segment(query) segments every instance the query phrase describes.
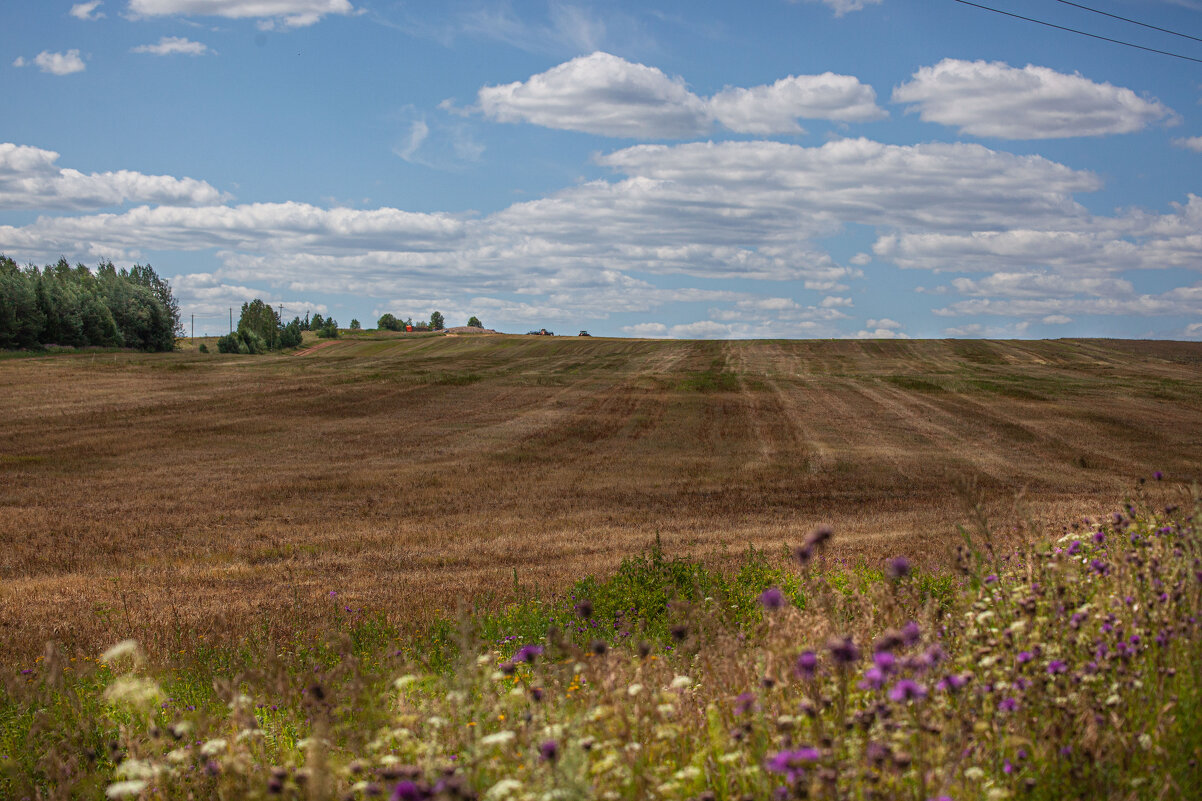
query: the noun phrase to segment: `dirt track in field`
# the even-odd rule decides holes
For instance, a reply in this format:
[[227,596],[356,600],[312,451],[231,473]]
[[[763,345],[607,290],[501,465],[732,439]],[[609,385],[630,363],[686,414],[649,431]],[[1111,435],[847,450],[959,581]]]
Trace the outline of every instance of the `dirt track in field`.
[[1022,516],[1051,527],[1108,511],[1155,469],[1177,478],[1202,474],[1202,344],[1084,340],[1025,342],[694,342],[490,336],[335,341],[296,359],[284,356],[82,354],[0,360],[0,647],[16,657],[38,652],[49,637],[89,649],[131,634],[166,648],[178,629],[220,640],[260,627],[282,634],[326,621],[343,606],[384,611],[397,622],[420,622],[465,600],[504,601],[516,569],[522,582],[555,590],[587,572],[604,572],[660,534],[667,549],[722,561],[751,544],[770,548],[797,541],[818,522],[835,525],[839,554],[873,561],[904,552],[932,565],[945,560],[966,517],[956,486],[971,479],[1002,529],[1016,522],[1014,496],[1025,491]]

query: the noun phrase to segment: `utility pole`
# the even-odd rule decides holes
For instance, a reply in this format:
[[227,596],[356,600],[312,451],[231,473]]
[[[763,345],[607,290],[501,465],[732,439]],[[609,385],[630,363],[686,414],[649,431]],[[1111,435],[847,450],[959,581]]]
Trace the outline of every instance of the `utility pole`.
[[195,333],[195,327],[194,323],[195,321],[195,317],[194,312],[191,316],[191,334],[194,345]]
[[230,307],[229,312],[229,332],[232,333],[232,307]]

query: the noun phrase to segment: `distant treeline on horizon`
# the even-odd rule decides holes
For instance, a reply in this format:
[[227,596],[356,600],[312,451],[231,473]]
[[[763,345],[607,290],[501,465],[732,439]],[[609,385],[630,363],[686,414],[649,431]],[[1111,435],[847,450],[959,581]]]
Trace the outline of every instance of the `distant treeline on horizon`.
[[19,267],[13,259],[0,254],[0,349],[34,348],[41,345],[119,347],[148,351],[169,351],[174,349],[176,336],[182,333],[179,308],[166,281],[158,276],[150,265],[135,264],[130,270],[116,268],[110,260],[101,261],[94,273],[81,263],[73,267],[63,257],[56,265]]

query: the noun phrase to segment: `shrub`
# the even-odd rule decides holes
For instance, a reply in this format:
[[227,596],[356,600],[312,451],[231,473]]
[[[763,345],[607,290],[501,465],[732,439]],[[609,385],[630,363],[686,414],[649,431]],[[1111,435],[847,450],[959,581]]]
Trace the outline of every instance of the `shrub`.
[[209,353],[209,349],[205,343],[201,343],[198,349],[200,353],[205,353],[205,354]]

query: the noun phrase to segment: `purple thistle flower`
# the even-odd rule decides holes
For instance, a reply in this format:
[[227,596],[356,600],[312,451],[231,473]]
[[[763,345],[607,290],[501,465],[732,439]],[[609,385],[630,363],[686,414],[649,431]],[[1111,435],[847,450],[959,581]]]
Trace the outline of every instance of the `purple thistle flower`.
[[992,584],[997,582],[998,578],[997,574],[989,574],[983,580],[985,584]]
[[821,752],[811,746],[788,750],[782,750],[766,761],[765,768],[770,772],[783,774],[789,784],[795,784],[804,774],[804,769],[812,763],[821,758]]
[[810,650],[806,650],[799,655],[796,662],[795,672],[800,678],[811,679],[815,675],[818,665],[818,658],[816,653]]
[[1082,547],[1081,542],[1077,540],[1075,540],[1068,545],[1067,554],[1071,556],[1079,553]]
[[915,621],[909,621],[902,627],[902,634],[905,645],[912,646],[918,643],[921,639],[921,629]]
[[1016,661],[1021,665],[1026,663],[1032,660],[1034,655],[1030,652],[1025,650],[1018,653],[1016,657]]
[[1099,559],[1093,559],[1090,564],[1091,568],[1100,575],[1105,577],[1109,572],[1109,566],[1103,561]]
[[886,680],[886,673],[879,667],[874,665],[866,670],[862,679],[858,685],[860,689],[868,689],[879,690],[884,684]]
[[873,656],[873,661],[876,667],[881,671],[883,675],[892,672],[896,665],[896,659],[893,654],[887,651],[877,651]]
[[910,679],[903,678],[896,683],[889,692],[889,697],[896,702],[902,702],[924,698],[927,694],[927,690],[920,684]]
[[541,744],[539,748],[540,758],[545,761],[552,762],[557,760],[559,753],[559,748],[558,743],[554,740],[547,740]]
[[749,692],[743,692],[735,699],[735,710],[737,715],[747,715],[755,709],[755,696]]
[[934,644],[927,649],[923,656],[924,667],[934,667],[945,661],[946,654],[940,645]]
[[1160,470],[1154,471],[1153,476],[1154,480],[1159,481],[1163,480],[1163,473]]
[[803,545],[812,549],[824,546],[830,539],[833,535],[833,530],[828,526],[819,526],[808,536]]
[[540,645],[525,645],[517,651],[512,660],[515,663],[527,662],[533,664],[536,658],[544,653],[544,647]]
[[1067,671],[1067,666],[1065,662],[1061,660],[1056,659],[1050,661],[1047,666],[1047,672],[1052,675],[1063,673]]
[[887,574],[890,579],[894,581],[898,581],[909,575],[911,571],[911,565],[908,559],[903,556],[898,556],[888,561],[887,566]]
[[1017,710],[1019,706],[1019,703],[1017,699],[1013,697],[1005,697],[998,705],[999,711],[1009,712],[1013,712]]
[[[1093,532],[1093,539],[1096,544],[1104,544],[1106,537],[1104,532],[1100,530]],[[1121,520],[1121,516],[1119,516],[1119,520]]]
[[957,674],[948,674],[936,684],[936,689],[945,692],[954,692],[965,687],[969,680],[964,676]]
[[413,781],[407,780],[403,780],[396,785],[391,796],[392,801],[421,801],[425,795],[417,785]]
[[776,587],[769,587],[761,593],[758,598],[758,602],[765,610],[777,610],[783,607],[785,603],[785,599],[781,590]]
[[850,636],[842,638],[833,638],[828,641],[827,647],[835,661],[841,665],[849,665],[856,662],[860,659],[860,652],[858,647],[854,643],[853,639]]

